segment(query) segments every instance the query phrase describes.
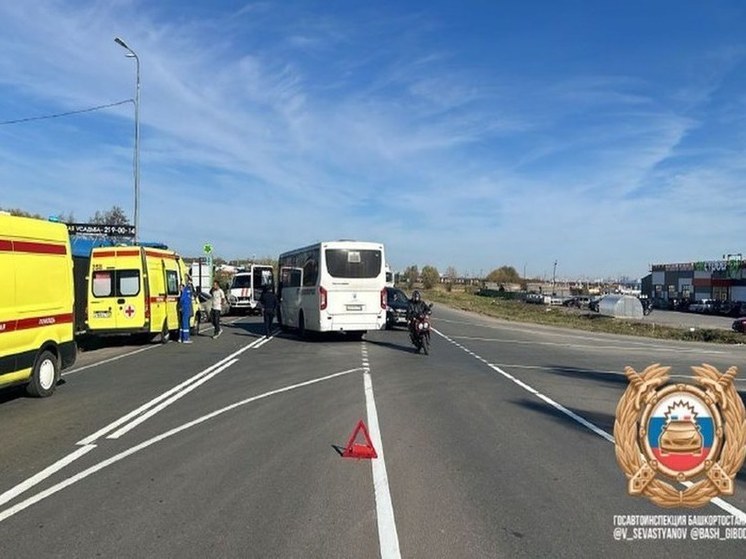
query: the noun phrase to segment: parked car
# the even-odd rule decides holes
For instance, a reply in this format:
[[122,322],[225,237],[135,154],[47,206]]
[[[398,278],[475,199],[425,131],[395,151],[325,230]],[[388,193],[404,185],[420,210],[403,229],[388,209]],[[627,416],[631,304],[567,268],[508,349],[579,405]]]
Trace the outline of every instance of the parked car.
[[574,296],[562,302],[563,306],[578,308],[587,308],[592,298],[588,296]]
[[702,299],[694,302],[689,305],[688,310],[690,312],[701,313],[705,313],[709,314],[714,311],[716,302],[712,299]]
[[201,291],[197,293],[197,298],[199,303],[198,318],[198,322],[205,323],[210,322],[210,313],[212,306],[212,298],[210,294]]
[[386,328],[391,329],[400,324],[406,325],[407,321],[406,315],[409,303],[409,299],[405,293],[400,289],[392,287],[386,287],[387,297],[386,320]]
[[599,297],[597,297],[590,300],[588,306],[589,310],[595,312],[599,312],[599,304],[603,296]]
[[527,293],[525,297],[525,303],[539,304],[543,304],[544,302],[543,295],[539,293],[538,293],[530,292],[532,293]]
[[717,312],[718,314],[726,316],[738,317],[742,315],[744,310],[746,310],[746,305],[739,301],[722,301]]
[[736,331],[737,332],[746,333],[746,317],[740,317],[733,321],[732,326],[732,330]]

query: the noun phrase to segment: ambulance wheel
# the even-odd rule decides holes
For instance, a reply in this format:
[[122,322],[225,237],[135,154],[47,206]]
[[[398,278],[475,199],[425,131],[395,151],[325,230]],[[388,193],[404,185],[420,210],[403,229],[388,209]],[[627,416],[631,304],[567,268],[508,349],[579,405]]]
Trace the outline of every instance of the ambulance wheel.
[[28,394],[35,397],[47,397],[52,395],[59,380],[60,374],[59,359],[50,351],[45,349],[37,358],[32,370],[32,375],[29,383],[26,389]]
[[200,313],[197,313],[194,318],[194,324],[190,329],[190,335],[194,336],[198,334],[200,329],[200,325],[201,319]]

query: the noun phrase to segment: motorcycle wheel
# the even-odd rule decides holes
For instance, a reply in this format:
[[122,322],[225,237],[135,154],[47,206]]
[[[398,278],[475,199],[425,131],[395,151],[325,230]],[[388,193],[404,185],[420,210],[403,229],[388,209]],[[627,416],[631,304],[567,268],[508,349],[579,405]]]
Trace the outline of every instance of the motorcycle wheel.
[[429,333],[427,333],[422,336],[422,341],[421,343],[423,351],[425,355],[429,355],[430,345],[430,338]]

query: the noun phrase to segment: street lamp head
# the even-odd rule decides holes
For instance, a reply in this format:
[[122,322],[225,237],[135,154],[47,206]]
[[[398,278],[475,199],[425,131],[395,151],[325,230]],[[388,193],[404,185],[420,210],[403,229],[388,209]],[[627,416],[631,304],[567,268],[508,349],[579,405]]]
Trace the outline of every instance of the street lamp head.
[[126,43],[121,39],[118,37],[117,36],[114,40],[115,42],[124,48],[130,50]]

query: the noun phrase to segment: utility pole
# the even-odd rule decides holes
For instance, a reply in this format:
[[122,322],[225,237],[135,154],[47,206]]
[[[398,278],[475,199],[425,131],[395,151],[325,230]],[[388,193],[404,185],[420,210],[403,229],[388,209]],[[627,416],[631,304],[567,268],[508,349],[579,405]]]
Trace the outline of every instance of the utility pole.
[[117,37],[113,41],[128,51],[126,56],[134,59],[136,63],[136,92],[134,101],[135,109],[135,134],[134,157],[134,191],[135,189],[134,212],[135,244],[139,237],[139,213],[140,171],[140,122],[139,118],[140,100],[140,64],[139,57],[121,38]]
[[556,297],[556,286],[555,288],[556,280],[556,276],[557,260],[555,260],[554,263],[553,269],[552,290],[552,295]]

